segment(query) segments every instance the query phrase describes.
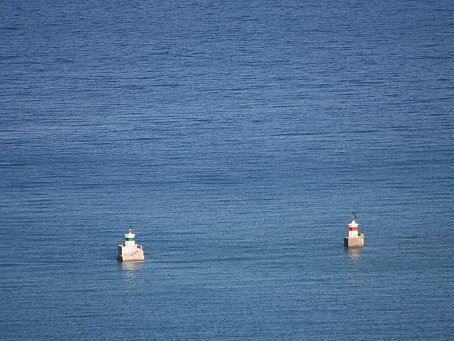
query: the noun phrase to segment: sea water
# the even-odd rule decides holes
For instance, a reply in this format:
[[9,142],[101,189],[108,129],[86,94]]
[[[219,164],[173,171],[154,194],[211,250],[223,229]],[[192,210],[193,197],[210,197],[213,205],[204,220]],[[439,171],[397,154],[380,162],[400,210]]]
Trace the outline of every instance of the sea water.
[[[454,4],[450,1],[171,1],[0,1],[0,247],[0,340],[296,340],[387,339],[405,340],[452,339],[454,332],[454,135]],[[144,246],[146,260],[142,263],[120,263],[114,258],[128,228],[135,229],[137,242]],[[367,247],[353,251],[342,247],[354,210]]]

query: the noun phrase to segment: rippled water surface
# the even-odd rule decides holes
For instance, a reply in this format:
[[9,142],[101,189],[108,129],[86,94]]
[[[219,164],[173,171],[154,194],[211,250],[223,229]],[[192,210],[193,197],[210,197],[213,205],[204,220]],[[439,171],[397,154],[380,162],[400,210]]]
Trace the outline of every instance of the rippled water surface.
[[[450,1],[206,1],[0,1],[0,226],[3,235],[0,253],[0,340],[122,340],[132,337],[139,340],[340,340],[344,339],[449,340],[454,336],[454,113],[454,4]],[[114,256],[127,228],[133,228],[147,258],[144,263],[118,263]],[[366,234],[366,247],[358,251],[345,250],[342,241],[352,211],[356,209],[361,230]]]

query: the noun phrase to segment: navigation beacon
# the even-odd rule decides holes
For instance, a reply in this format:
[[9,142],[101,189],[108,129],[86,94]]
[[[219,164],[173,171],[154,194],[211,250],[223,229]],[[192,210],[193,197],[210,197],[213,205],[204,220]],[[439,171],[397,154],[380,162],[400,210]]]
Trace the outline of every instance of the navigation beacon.
[[358,247],[364,247],[364,234],[362,233],[358,233],[358,226],[359,226],[356,222],[356,216],[355,212],[352,212],[352,221],[348,226],[348,237],[344,237],[344,246],[349,248]]
[[142,245],[136,244],[134,238],[135,238],[135,234],[130,228],[125,235],[125,240],[123,245],[118,245],[118,253],[117,257],[120,262],[128,261],[144,261],[144,255]]

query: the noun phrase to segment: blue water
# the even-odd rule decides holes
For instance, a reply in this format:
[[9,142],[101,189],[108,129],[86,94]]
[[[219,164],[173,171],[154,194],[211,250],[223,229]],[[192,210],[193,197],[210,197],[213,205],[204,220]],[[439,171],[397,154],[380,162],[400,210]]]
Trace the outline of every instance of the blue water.
[[[453,1],[264,1],[19,1],[0,1],[0,224],[2,244],[0,251],[0,340],[193,340],[449,340],[454,336],[454,5]],[[145,263],[121,264],[114,258],[127,228],[133,228],[146,256]],[[367,244],[362,251],[346,251],[341,242],[354,209]]]

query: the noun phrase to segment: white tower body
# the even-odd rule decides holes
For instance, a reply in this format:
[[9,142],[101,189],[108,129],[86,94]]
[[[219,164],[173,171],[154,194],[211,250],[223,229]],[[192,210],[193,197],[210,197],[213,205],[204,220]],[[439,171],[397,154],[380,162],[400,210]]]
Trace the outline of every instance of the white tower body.
[[125,234],[125,247],[133,247],[135,246],[135,242],[134,237],[135,239],[135,234],[132,230],[128,230],[128,233]]
[[355,220],[351,220],[353,221],[349,224],[348,225],[349,238],[357,238],[358,236],[358,225]]
[[118,253],[117,258],[121,261],[144,261],[144,255],[142,246],[138,244],[135,244],[135,234],[130,228],[125,235],[125,240],[123,245],[118,245]]

